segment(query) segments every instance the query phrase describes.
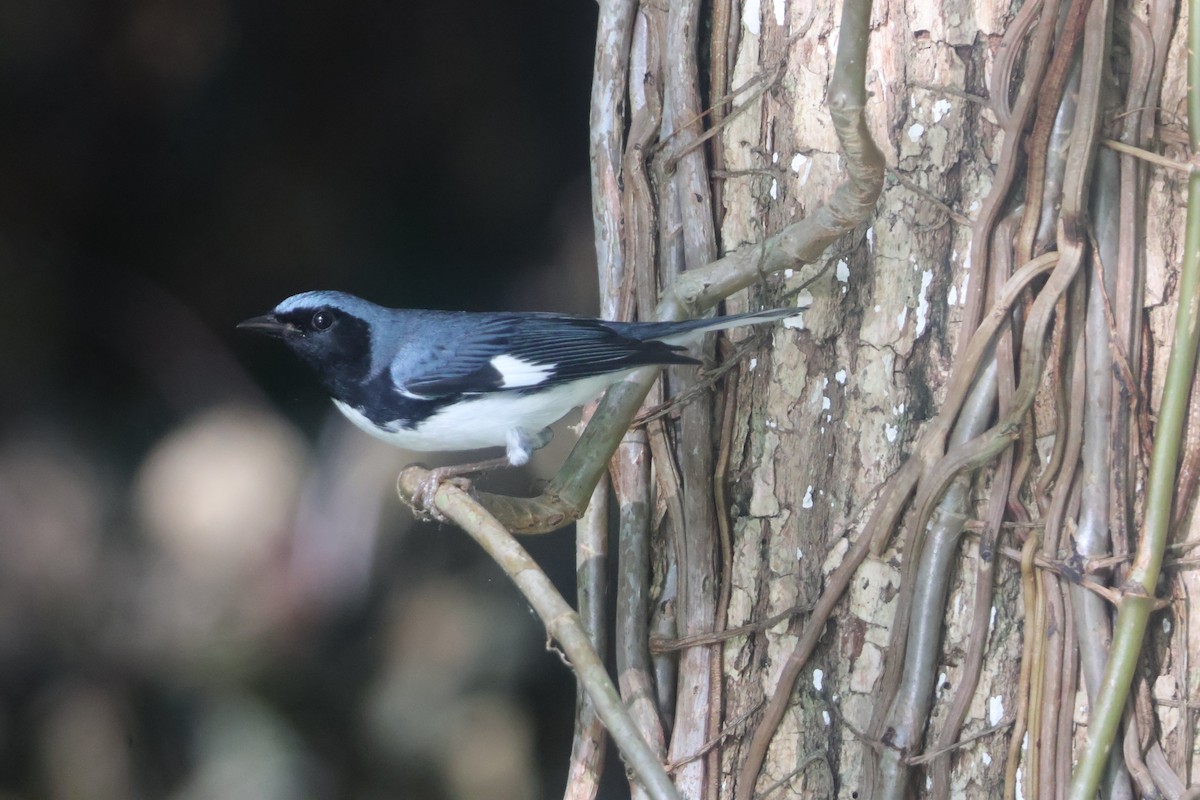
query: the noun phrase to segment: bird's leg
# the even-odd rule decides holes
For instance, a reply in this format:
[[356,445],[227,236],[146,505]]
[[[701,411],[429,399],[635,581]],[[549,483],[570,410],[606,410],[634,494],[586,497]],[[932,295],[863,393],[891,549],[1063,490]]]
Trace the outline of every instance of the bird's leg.
[[510,466],[522,466],[528,462],[532,452],[546,445],[552,439],[553,431],[547,427],[534,433],[517,428],[508,432],[505,456],[462,465],[441,467],[430,470],[427,478],[420,483],[412,498],[412,506],[415,512],[427,517],[445,521],[434,505],[436,490],[441,483],[449,481],[465,490],[470,490],[470,483],[463,476],[476,474]]
[[550,427],[546,427],[532,434],[518,427],[508,431],[506,447],[506,460],[513,466],[521,466],[527,463],[534,451],[543,447],[550,442],[553,436],[553,431]]

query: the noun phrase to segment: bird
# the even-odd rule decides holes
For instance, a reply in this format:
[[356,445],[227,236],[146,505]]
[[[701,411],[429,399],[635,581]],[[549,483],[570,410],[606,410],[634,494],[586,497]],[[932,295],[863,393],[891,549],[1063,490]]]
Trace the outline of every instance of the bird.
[[[676,322],[620,322],[549,312],[470,312],[387,308],[341,291],[307,291],[284,299],[270,313],[245,320],[236,327],[279,339],[314,372],[343,415],[364,432],[397,446],[416,451],[457,451],[503,446],[506,454],[495,465],[521,466],[552,438],[550,425],[641,366],[694,365],[701,363],[685,352],[685,345],[712,331],[769,322],[796,315],[799,310],[787,308]],[[481,465],[468,465],[463,474],[476,471]]]

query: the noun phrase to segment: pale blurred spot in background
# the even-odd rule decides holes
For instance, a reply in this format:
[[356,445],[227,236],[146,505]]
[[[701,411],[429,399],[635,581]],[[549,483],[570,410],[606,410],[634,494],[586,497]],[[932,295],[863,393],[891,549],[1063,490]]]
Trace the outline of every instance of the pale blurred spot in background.
[[157,443],[139,469],[132,492],[137,514],[148,535],[181,570],[200,579],[226,581],[234,586],[254,577],[284,550],[294,514],[300,486],[308,467],[311,452],[297,432],[275,415],[244,407],[224,406],[196,415]]
[[[5,800],[182,800],[260,798],[399,800],[543,799],[562,795],[575,685],[517,591],[460,530],[415,521],[393,491],[397,471],[411,461],[450,463],[455,455],[406,453],[371,440],[336,414],[320,386],[276,343],[244,337],[233,326],[299,290],[339,288],[394,306],[595,313],[596,296],[586,141],[596,4],[358,3],[330,0],[288,4],[200,0],[132,0],[126,3],[17,0],[0,5],[0,582],[0,799]],[[574,439],[563,426],[529,468],[485,476],[481,489],[530,494],[559,467]],[[525,542],[569,596],[574,589],[573,541],[569,531]]]

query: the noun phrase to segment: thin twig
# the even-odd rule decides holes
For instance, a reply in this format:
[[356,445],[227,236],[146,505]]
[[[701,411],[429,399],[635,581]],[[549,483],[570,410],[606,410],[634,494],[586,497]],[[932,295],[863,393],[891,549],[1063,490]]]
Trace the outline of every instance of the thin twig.
[[957,741],[920,754],[908,757],[906,761],[908,765],[914,766],[928,762],[943,755],[966,746],[980,739],[985,738],[1006,729],[1014,724],[1014,718],[1009,717],[994,725],[976,733],[960,739]]
[[679,760],[668,763],[664,766],[668,773],[672,773],[685,764],[702,757],[714,750],[724,741],[732,736],[750,719],[757,713],[762,704],[760,701],[726,725],[712,738],[703,744],[696,752],[686,756]]
[[954,209],[927,189],[920,186],[900,173],[896,169],[889,167],[887,170],[888,174],[905,188],[941,209],[947,216],[960,225],[969,226],[975,222]]
[[1182,173],[1189,174],[1197,169],[1197,164],[1177,161],[1147,150],[1112,139],[1103,139],[1100,143],[1105,146],[1122,153],[1133,156],[1147,162],[1164,168]]
[[812,610],[811,606],[803,605],[794,605],[783,611],[765,619],[732,628],[710,633],[705,633],[668,640],[653,637],[650,641],[650,649],[652,653],[668,653],[692,647],[721,643],[730,639],[769,629],[781,622]]

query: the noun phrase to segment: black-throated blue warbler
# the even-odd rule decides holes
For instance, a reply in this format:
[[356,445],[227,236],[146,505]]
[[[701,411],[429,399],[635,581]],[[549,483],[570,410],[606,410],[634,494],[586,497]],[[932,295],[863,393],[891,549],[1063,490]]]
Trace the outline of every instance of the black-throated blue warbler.
[[551,439],[550,425],[635,369],[647,365],[699,364],[682,347],[707,332],[777,320],[797,314],[797,309],[781,309],[682,322],[618,322],[550,313],[483,313],[389,309],[340,291],[310,291],[284,299],[271,313],[241,322],[238,327],[279,338],[315,372],[341,412],[362,430],[392,444],[417,451],[448,451],[505,446],[507,463],[520,466]]

